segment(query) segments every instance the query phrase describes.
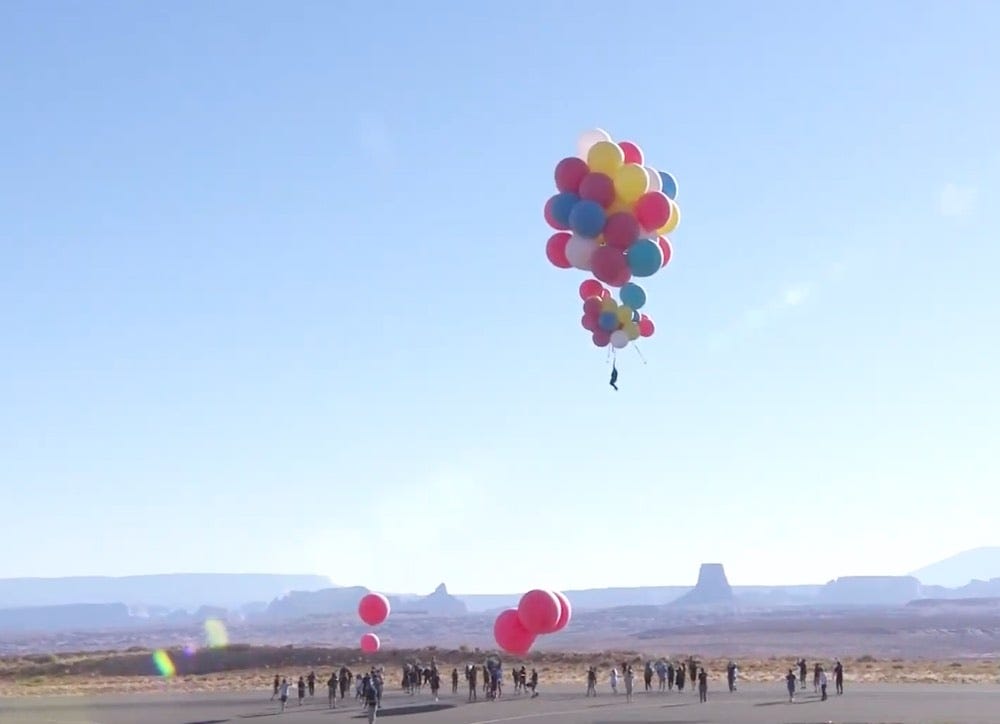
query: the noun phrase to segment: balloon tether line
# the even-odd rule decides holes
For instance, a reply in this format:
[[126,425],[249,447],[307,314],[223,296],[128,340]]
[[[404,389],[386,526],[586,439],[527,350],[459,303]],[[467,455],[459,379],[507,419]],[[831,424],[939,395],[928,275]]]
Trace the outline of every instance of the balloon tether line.
[[638,345],[633,344],[633,346],[640,358],[643,364],[646,366],[647,362],[644,356],[638,346]]

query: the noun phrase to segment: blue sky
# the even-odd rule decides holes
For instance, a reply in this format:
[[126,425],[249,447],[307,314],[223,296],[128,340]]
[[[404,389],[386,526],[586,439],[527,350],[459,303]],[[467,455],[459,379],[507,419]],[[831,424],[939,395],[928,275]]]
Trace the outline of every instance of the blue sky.
[[[21,2],[0,6],[0,468],[5,542],[0,576],[206,571],[316,572],[390,591],[425,591],[443,579],[459,592],[691,583],[702,561],[722,561],[735,584],[821,582],[840,575],[905,572],[964,548],[997,543],[1000,295],[997,289],[1000,164],[1000,49],[994,36],[1000,9],[992,3],[526,3]],[[552,167],[595,124],[642,144],[651,163],[678,176],[683,217],[670,266],[647,284],[657,335],[621,359],[620,393],[608,389],[606,356],[580,327],[579,273],[554,269],[545,261],[542,205],[552,190]]]

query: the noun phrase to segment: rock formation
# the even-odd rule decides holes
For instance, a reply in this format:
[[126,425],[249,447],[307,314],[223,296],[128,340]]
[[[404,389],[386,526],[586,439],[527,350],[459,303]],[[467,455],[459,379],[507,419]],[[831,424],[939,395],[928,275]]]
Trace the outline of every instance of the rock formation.
[[734,598],[732,589],[728,581],[722,563],[703,563],[700,568],[697,584],[692,590],[678,599],[674,605],[681,606],[694,606],[728,604],[732,603]]

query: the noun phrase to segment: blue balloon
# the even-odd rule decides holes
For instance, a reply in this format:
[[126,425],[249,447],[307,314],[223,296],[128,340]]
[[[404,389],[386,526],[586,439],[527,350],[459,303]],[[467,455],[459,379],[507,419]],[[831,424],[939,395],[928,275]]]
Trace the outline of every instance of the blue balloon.
[[617,316],[614,312],[606,311],[600,314],[598,320],[598,324],[601,329],[609,332],[617,329],[619,322]]
[[577,195],[569,192],[564,192],[555,195],[552,200],[551,209],[551,213],[554,220],[561,226],[565,228],[571,227],[569,221],[571,212],[575,206],[580,200]]
[[620,292],[620,296],[621,302],[635,310],[641,309],[646,302],[646,295],[642,287],[632,282],[629,282],[622,286]]
[[632,245],[626,253],[626,258],[633,276],[640,277],[652,276],[661,268],[663,259],[662,252],[657,243],[647,239],[643,239]]
[[599,203],[589,200],[579,200],[573,207],[569,215],[569,227],[576,233],[587,238],[595,238],[600,234],[604,227],[606,219],[605,211]]
[[662,182],[662,190],[665,195],[672,200],[675,200],[677,195],[677,181],[670,173],[664,172],[659,172]]

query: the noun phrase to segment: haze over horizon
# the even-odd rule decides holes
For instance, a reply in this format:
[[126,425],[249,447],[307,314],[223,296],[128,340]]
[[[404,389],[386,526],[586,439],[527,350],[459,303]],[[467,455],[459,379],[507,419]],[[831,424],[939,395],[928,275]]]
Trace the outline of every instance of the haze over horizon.
[[[904,574],[960,551],[996,543],[1000,377],[998,365],[1000,222],[1000,110],[1000,85],[999,4],[894,2],[823,7],[810,4],[545,3],[536,5],[364,3],[6,3],[0,6],[0,159],[0,479],[5,537],[17,550],[0,561],[0,577],[131,574],[183,570],[310,571],[381,590],[424,593],[443,580],[457,593],[694,583],[701,562],[722,562],[733,585],[819,583],[841,576]],[[594,125],[638,142],[654,165],[677,175],[683,215],[670,265],[647,284],[657,335],[620,361],[619,393],[608,389],[606,357],[579,327],[578,276],[547,265],[542,205],[552,189],[552,167]],[[639,25],[663,30],[659,45],[605,35]]]

